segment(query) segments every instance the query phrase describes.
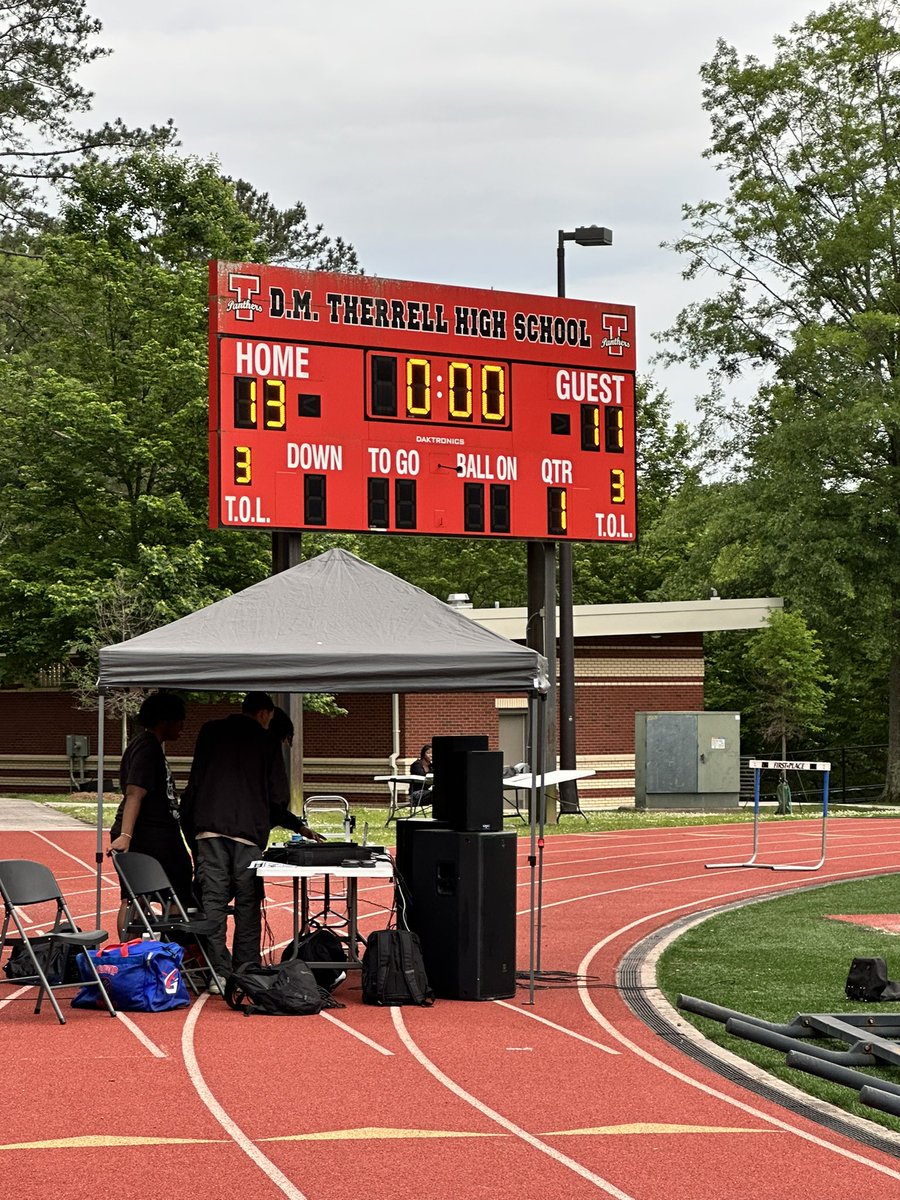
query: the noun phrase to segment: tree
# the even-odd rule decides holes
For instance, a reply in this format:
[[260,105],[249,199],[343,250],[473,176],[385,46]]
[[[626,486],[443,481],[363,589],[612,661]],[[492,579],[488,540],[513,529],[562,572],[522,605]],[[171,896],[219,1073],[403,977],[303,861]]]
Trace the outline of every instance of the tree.
[[[709,365],[715,385],[705,404],[707,461],[745,484],[756,505],[755,544],[766,548],[774,583],[794,595],[828,644],[877,669],[889,698],[884,720],[889,748],[885,795],[900,800],[900,516],[900,257],[897,250],[897,213],[900,196],[900,0],[843,0],[775,39],[774,61],[740,60],[735,49],[720,41],[713,59],[700,70],[713,133],[707,155],[727,177],[727,197],[684,207],[687,232],[675,245],[688,258],[687,277],[710,274],[720,290],[682,312],[670,333],[669,357]],[[747,406],[737,404],[731,384],[742,374],[750,374],[756,393]],[[740,557],[745,529],[724,530],[724,546]]]
[[0,337],[7,340],[5,361],[0,360],[0,539],[0,647],[5,675],[21,679],[90,644],[97,634],[97,601],[117,578],[140,590],[152,606],[154,625],[168,621],[265,576],[270,566],[270,543],[266,535],[207,528],[207,260],[212,257],[252,259],[258,250],[258,226],[242,209],[216,163],[145,149],[110,162],[90,155],[67,182],[60,215],[40,241],[40,259],[16,262],[0,280]]
[[824,668],[824,657],[821,645],[798,611],[777,611],[771,614],[766,629],[752,637],[747,644],[743,659],[755,694],[746,712],[765,741],[777,741],[782,759],[786,758],[787,742],[811,732],[819,732],[826,708],[828,688],[834,681]]
[[85,13],[85,0],[12,0],[0,4],[0,233],[22,246],[22,238],[43,222],[42,184],[62,177],[85,151],[125,145],[169,145],[175,135],[170,125],[145,132],[128,130],[121,121],[110,122],[97,131],[85,131],[76,124],[76,117],[89,110],[91,97],[79,78],[84,67],[109,52],[94,43],[102,25]]
[[278,210],[270,200],[268,193],[261,193],[244,180],[233,180],[234,193],[240,208],[253,221],[257,231],[257,260],[303,268],[315,268],[324,270],[354,272],[360,269],[355,249],[340,237],[332,238],[325,234],[323,224],[310,226],[306,207],[301,201],[285,210]]

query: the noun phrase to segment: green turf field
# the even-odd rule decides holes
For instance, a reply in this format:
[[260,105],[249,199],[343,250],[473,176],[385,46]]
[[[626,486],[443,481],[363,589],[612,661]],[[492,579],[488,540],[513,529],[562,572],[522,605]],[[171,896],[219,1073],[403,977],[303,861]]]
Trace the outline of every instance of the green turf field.
[[[830,914],[900,913],[900,881],[895,874],[870,879],[821,886],[779,898],[754,903],[714,917],[687,931],[666,949],[658,965],[657,980],[672,1005],[680,992],[774,1022],[788,1022],[797,1012],[898,1011],[898,1004],[852,1004],[845,998],[844,987],[851,960],[856,956],[883,956],[888,964],[889,977],[900,979],[900,937],[828,918]],[[854,1091],[785,1066],[784,1053],[733,1036],[718,1022],[683,1012],[710,1040],[806,1092],[898,1131],[900,1120],[859,1104]],[[900,1082],[900,1068],[880,1069],[865,1067],[867,1072]],[[845,1044],[829,1043],[833,1049],[846,1049]]]

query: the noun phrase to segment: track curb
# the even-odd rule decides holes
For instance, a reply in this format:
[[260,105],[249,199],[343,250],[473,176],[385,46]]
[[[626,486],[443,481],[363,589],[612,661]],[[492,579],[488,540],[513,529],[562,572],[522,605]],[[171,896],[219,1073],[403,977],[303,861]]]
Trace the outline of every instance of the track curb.
[[711,1041],[671,1005],[657,984],[656,971],[658,961],[665,949],[690,929],[719,914],[814,887],[832,887],[836,883],[822,883],[781,890],[764,896],[735,901],[684,916],[644,937],[625,954],[617,966],[616,982],[619,993],[630,1011],[662,1039],[718,1075],[823,1127],[900,1160],[900,1134],[820,1099],[778,1078]]

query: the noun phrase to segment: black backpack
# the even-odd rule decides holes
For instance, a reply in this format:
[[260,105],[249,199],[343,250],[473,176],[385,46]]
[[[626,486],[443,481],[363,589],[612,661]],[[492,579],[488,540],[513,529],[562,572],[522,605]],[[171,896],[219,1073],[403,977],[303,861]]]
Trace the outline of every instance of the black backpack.
[[343,943],[338,935],[331,929],[321,926],[297,941],[295,953],[295,945],[292,941],[284,950],[281,961],[286,962],[296,957],[303,959],[310,967],[317,984],[331,993],[346,977],[346,971],[339,967],[321,966],[320,963],[346,962],[347,958]]
[[224,997],[230,1007],[247,1015],[314,1015],[326,1008],[344,1007],[331,998],[326,990],[318,985],[308,964],[302,959],[297,958],[273,967],[245,966],[227,976]]
[[[50,942],[35,938],[31,942],[32,948],[50,984],[55,985],[66,983],[81,983],[82,979],[77,966],[75,948],[59,943],[51,946]],[[21,978],[36,978],[33,964],[23,943],[13,943],[10,956],[3,969],[8,979],[13,980]]]
[[362,997],[364,1003],[384,1006],[413,1004],[424,1006],[434,1004],[434,994],[428,984],[418,936],[411,931],[399,929],[378,930],[369,935],[362,961]]

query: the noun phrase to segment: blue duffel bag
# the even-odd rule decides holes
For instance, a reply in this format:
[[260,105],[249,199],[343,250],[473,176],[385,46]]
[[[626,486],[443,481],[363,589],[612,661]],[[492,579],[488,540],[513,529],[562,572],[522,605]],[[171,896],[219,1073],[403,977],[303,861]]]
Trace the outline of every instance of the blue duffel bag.
[[[149,939],[138,939],[127,943],[115,944],[88,951],[116,1009],[123,1011],[157,1012],[188,1006],[190,998],[179,969],[183,958],[184,950],[179,944]],[[72,1007],[91,1008],[103,1007],[96,984],[87,984],[71,1000]],[[82,980],[92,979],[84,954],[79,954],[77,961]]]

